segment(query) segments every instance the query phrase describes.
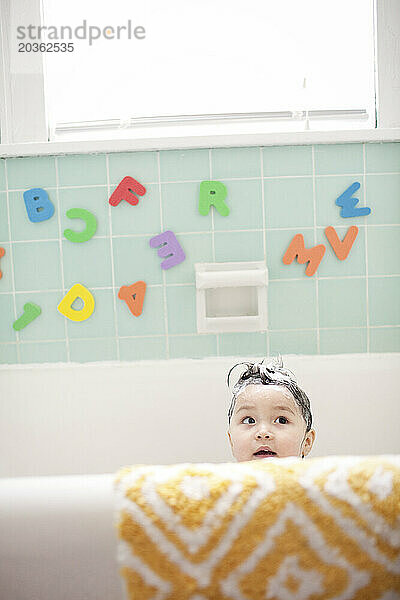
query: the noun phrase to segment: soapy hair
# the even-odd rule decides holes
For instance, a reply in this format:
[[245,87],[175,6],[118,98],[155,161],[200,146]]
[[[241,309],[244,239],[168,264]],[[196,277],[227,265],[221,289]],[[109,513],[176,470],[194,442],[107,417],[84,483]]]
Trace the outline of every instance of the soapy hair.
[[309,398],[299,386],[293,373],[287,369],[283,367],[282,357],[280,356],[265,364],[264,359],[260,362],[249,363],[247,362],[238,363],[231,368],[227,377],[227,384],[229,389],[229,381],[230,375],[234,368],[240,365],[246,365],[246,369],[240,376],[232,390],[232,398],[228,414],[229,424],[233,414],[238,394],[249,384],[278,385],[287,388],[292,394],[301,411],[304,420],[306,424],[306,433],[311,430],[312,424],[312,417]]

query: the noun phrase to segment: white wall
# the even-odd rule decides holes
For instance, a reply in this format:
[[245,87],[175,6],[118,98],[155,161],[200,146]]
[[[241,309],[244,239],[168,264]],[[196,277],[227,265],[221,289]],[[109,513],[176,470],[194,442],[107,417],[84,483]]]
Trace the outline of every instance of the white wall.
[[[197,360],[146,361],[131,363],[110,363],[22,366],[3,366],[0,370],[0,477],[101,473],[112,473],[121,466],[135,463],[164,464],[183,462],[223,462],[232,460],[227,434],[227,414],[230,398],[225,382],[228,369],[241,359],[235,357]],[[294,372],[303,388],[310,397],[317,436],[310,457],[332,454],[400,454],[400,438],[398,431],[400,412],[399,378],[400,354],[370,355],[366,354],[350,355],[332,356],[283,356],[284,364]]]

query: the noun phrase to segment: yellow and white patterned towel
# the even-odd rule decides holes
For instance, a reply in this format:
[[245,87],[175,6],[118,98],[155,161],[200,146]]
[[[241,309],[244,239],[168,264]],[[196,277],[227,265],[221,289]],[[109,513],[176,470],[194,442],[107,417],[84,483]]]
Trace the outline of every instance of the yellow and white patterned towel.
[[400,599],[400,455],[332,456],[302,460],[294,457],[266,459],[248,462],[215,464],[139,465],[121,468],[115,476],[115,525],[118,531],[118,559],[127,597],[131,600],[319,600],[389,600]]

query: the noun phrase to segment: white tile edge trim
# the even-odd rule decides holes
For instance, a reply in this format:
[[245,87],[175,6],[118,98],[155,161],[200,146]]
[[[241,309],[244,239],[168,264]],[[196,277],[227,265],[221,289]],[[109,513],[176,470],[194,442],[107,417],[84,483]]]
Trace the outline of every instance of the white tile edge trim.
[[400,141],[400,128],[385,129],[289,132],[275,132],[255,134],[229,134],[170,137],[79,141],[45,142],[22,143],[12,144],[0,144],[0,158],[85,153],[104,153],[134,151],[146,151],[219,147],[238,147],[284,145],[328,144],[347,143],[382,142],[393,142]]

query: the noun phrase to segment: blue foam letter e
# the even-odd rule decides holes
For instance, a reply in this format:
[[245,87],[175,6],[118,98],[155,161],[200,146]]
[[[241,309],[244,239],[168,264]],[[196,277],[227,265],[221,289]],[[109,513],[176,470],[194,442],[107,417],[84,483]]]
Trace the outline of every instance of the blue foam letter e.
[[50,200],[46,191],[41,188],[33,188],[24,192],[23,196],[29,220],[34,223],[44,221],[50,219],[54,213],[54,206]]

